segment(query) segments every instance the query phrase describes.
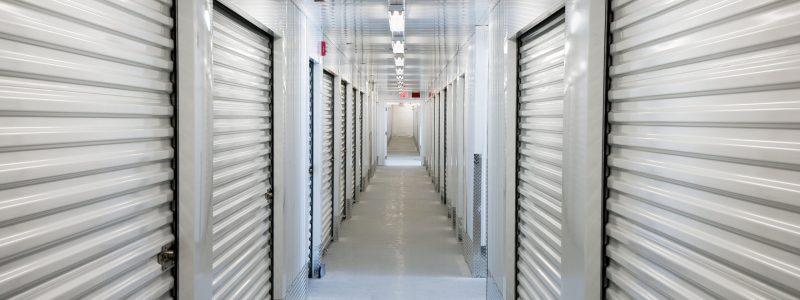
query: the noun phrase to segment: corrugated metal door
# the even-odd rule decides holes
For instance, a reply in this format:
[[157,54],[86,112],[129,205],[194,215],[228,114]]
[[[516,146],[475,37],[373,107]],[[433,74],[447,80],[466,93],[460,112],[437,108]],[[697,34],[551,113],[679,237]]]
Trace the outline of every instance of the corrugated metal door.
[[271,140],[272,121],[271,108],[271,39],[217,7],[213,15],[213,94],[214,98],[213,179],[213,299],[245,299],[269,297],[271,285],[271,238],[270,234],[271,218],[270,202],[272,161]]
[[520,38],[518,55],[517,154],[517,294],[520,299],[559,299],[561,294],[561,270],[562,184],[562,163],[564,88],[565,27],[563,11],[550,17]]
[[434,99],[435,115],[435,124],[436,128],[435,139],[435,179],[436,191],[439,192],[441,191],[440,187],[441,171],[441,143],[442,127],[441,98],[441,94],[437,92]]
[[607,221],[606,273],[609,283],[606,293],[610,298],[751,299],[800,299],[800,131],[800,1],[722,1],[682,2],[612,1],[613,12],[609,102],[609,135]]
[[322,198],[322,207],[321,211],[322,217],[322,251],[324,251],[332,240],[333,224],[333,200],[334,192],[333,187],[334,173],[333,163],[334,165],[334,139],[333,130],[334,126],[333,113],[333,76],[325,71],[322,80],[322,114],[321,118],[322,138],[322,160],[323,164],[322,169],[322,188],[321,192]]
[[[347,85],[344,81],[340,81],[340,100],[339,107],[341,119],[337,123],[338,128],[337,138],[340,143],[340,156],[338,160],[340,165],[338,177],[339,187],[338,191],[339,195],[338,198],[339,204],[337,210],[338,216],[343,219],[346,216],[345,207],[347,188],[346,170],[347,166],[347,122],[347,116],[346,97]],[[335,221],[340,223],[341,219]]]
[[441,132],[439,144],[441,153],[439,165],[440,171],[439,189],[441,197],[441,201],[446,205],[446,193],[447,161],[447,114],[447,101],[446,88],[440,92],[440,134]]
[[363,157],[364,151],[364,144],[365,140],[364,137],[365,133],[364,128],[364,92],[360,93],[359,108],[359,123],[358,127],[359,132],[358,136],[359,140],[358,145],[358,169],[359,191],[363,191],[364,187],[363,185],[364,183],[363,171],[364,163]]
[[0,5],[0,148],[0,299],[137,298],[167,298],[174,284],[169,265],[159,265],[157,255],[174,243],[172,205],[173,201],[173,115],[171,74],[173,70],[172,1],[161,1],[142,5],[137,2],[82,1],[69,3],[54,1],[2,1]]
[[354,202],[357,194],[356,190],[357,186],[356,179],[356,173],[357,163],[356,156],[358,147],[357,142],[357,103],[359,92],[353,87],[351,98],[352,102],[350,118],[351,118],[350,129],[348,133],[350,138],[351,145],[350,152],[348,156],[348,160],[350,161],[350,166],[349,171],[351,172],[348,180],[351,181],[350,188],[351,186],[350,192],[351,191],[350,199]]
[[363,93],[357,92],[355,95],[354,103],[355,111],[355,120],[354,118],[355,134],[354,140],[355,146],[355,151],[353,155],[354,163],[354,173],[353,173],[356,190],[356,194],[360,190],[361,186],[360,177],[360,171],[361,165],[360,154],[362,150],[361,140],[363,131],[361,126],[362,124],[362,105]]

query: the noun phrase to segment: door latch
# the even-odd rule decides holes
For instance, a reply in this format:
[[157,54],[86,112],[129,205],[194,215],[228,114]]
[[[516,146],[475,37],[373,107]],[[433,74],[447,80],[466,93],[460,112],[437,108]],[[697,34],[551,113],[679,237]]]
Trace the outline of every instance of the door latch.
[[175,266],[175,252],[172,248],[172,244],[163,246],[161,252],[157,256],[157,261],[161,266],[162,270],[167,270]]
[[269,189],[264,195],[265,199],[267,200],[267,204],[271,204],[274,198],[274,195],[272,189]]

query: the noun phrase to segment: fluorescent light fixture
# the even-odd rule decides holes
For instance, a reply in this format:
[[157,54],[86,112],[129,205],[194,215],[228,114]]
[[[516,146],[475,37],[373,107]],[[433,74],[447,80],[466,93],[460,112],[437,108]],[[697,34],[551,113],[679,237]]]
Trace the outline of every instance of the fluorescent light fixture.
[[401,56],[397,57],[396,56],[394,60],[395,62],[395,66],[400,67],[404,66],[404,58]]
[[392,48],[394,53],[397,54],[403,54],[404,52],[404,41],[393,41],[392,44]]
[[397,75],[404,75],[403,72],[404,74],[404,69],[401,67],[397,67],[396,70]]
[[403,32],[405,27],[404,12],[402,11],[389,11],[389,16],[390,30],[393,32]]

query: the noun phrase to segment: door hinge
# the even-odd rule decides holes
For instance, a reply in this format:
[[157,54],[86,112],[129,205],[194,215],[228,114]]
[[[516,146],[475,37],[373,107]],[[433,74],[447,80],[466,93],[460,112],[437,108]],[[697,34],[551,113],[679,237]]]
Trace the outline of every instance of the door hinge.
[[163,246],[161,252],[157,256],[157,261],[161,266],[162,270],[167,270],[175,266],[175,253],[173,248],[172,250],[172,244]]

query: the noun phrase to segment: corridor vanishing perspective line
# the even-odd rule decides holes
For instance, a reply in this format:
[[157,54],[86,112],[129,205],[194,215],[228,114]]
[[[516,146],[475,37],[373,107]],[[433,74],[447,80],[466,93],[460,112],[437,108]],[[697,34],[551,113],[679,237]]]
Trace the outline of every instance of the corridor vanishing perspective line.
[[[332,299],[485,299],[485,279],[471,277],[448,217],[446,208],[442,205],[431,181],[422,166],[399,166],[395,167],[378,167],[374,177],[354,208],[351,219],[343,223],[338,242],[332,243],[323,260],[326,264],[327,274],[323,279],[311,279],[309,300]],[[396,143],[408,143],[411,139],[394,137],[389,148],[401,148],[407,150],[408,146],[397,147]]]

